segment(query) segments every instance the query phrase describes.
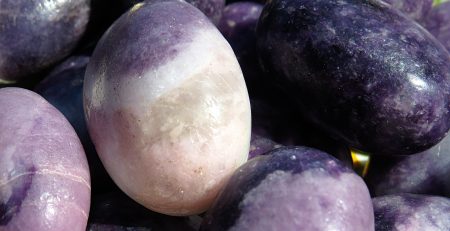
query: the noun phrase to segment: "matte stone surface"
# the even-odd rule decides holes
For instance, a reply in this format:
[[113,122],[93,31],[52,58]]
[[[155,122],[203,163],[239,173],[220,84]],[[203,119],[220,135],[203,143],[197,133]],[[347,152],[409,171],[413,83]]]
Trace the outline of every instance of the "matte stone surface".
[[392,155],[418,153],[431,147],[443,139],[450,126],[450,54],[435,39],[414,21],[392,9],[388,5],[378,1],[345,0],[339,1],[317,0],[274,0],[267,4],[263,11],[258,27],[258,45],[260,59],[269,78],[295,99],[307,118],[325,130],[332,136],[336,136],[350,147],[367,152]]
[[251,118],[249,100],[241,70],[230,46],[211,22],[193,6],[182,1],[169,0],[144,2],[136,5],[113,25],[99,42],[86,71],[84,90],[84,107],[89,133],[105,168],[120,188],[132,198],[152,210],[171,215],[186,215],[200,213],[206,210],[234,170],[247,160],[249,151]]
[[44,69],[61,60],[71,52],[85,31],[89,18],[90,4],[90,0],[35,0],[31,1],[27,0],[2,0],[0,3],[0,83],[13,83],[27,77]]
[[89,56],[74,56],[69,58],[53,69],[51,73],[40,83],[36,86],[35,91],[46,99],[50,103],[63,113],[74,128],[83,145],[89,164],[92,186],[92,194],[108,191],[116,187],[104,168],[95,150],[95,148],[89,136],[84,116],[83,105],[83,88],[84,76],[89,59]]
[[424,152],[404,157],[398,157],[372,156],[371,167],[367,179],[369,187],[374,195],[379,196],[388,194],[403,193],[409,193],[424,194],[450,196],[450,136],[446,136],[439,144]]
[[369,230],[374,230],[374,222],[372,205],[368,190],[361,178],[334,158],[315,149],[303,147],[283,147],[270,152],[266,155],[257,157],[249,161],[237,170],[205,216],[200,230],[206,231],[211,230],[217,231],[224,230],[306,230]]
[[373,203],[375,215],[375,231],[421,231],[425,230],[434,231],[448,231],[450,227],[450,198],[432,196],[409,194],[400,194],[396,195],[391,195],[373,198]]
[[433,4],[433,0],[384,0],[385,2],[390,4],[396,9],[397,9],[408,16],[409,17],[417,21],[418,22],[422,22],[427,17],[429,12],[431,9]]
[[283,146],[267,138],[254,134],[252,134],[251,139],[250,146],[249,159],[251,159],[257,156],[262,155],[263,155],[268,152],[277,148],[281,147]]
[[82,146],[74,130],[61,113],[36,93],[21,88],[1,88],[0,93],[0,153],[0,231],[53,231],[68,230],[81,231],[86,229],[90,202],[90,180],[88,166]]

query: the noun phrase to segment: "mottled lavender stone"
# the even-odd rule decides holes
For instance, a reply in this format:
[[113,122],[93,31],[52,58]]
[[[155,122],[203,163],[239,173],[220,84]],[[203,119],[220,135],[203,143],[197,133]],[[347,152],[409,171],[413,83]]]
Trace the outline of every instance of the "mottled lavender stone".
[[400,157],[378,156],[372,156],[372,161],[367,180],[369,187],[374,195],[379,196],[388,194],[403,193],[407,193],[424,194],[450,196],[450,137],[449,135],[438,144],[430,149],[420,153],[408,156]]
[[409,17],[417,21],[418,22],[422,22],[427,17],[429,12],[431,9],[433,4],[433,0],[382,0],[389,4],[393,6],[393,8],[397,9],[408,16]]
[[[222,15],[222,11],[224,10],[225,6],[225,0],[186,0],[186,3],[187,2],[194,6],[204,13],[214,24],[218,24],[219,21]],[[126,9],[130,8],[136,4],[144,1],[142,0],[121,0],[123,5]]]
[[63,113],[74,128],[83,145],[89,164],[92,186],[92,193],[95,194],[108,191],[116,187],[104,168],[95,150],[95,148],[89,136],[84,116],[83,105],[83,86],[84,76],[89,59],[89,56],[74,56],[69,58],[59,65],[55,67],[49,75],[41,82],[36,86],[35,91],[46,99],[50,103]]
[[250,97],[252,97],[265,94],[266,87],[264,86],[262,72],[261,68],[258,62],[256,50],[256,26],[263,8],[262,4],[251,2],[238,2],[227,5],[224,10],[222,17],[217,27],[230,44],[234,51],[242,69]]
[[299,231],[318,230],[344,230],[348,231],[357,230],[374,230],[374,220],[371,199],[367,188],[361,178],[334,158],[315,149],[303,147],[282,147],[262,156],[252,159],[237,170],[205,216],[200,230],[205,231],[212,230],[216,231],[227,230],[295,230]]
[[426,19],[424,25],[450,52],[450,2],[445,2],[440,4],[433,8]]
[[60,112],[36,93],[20,88],[1,88],[0,93],[0,153],[0,231],[55,231],[68,230],[81,231],[86,229],[90,202],[90,181],[88,165],[82,146],[73,128]]
[[448,231],[450,228],[450,198],[433,196],[409,194],[398,194],[372,198],[375,216],[375,231],[381,231]]
[[186,2],[177,0],[157,0],[138,3],[112,25],[99,42],[87,67],[84,84],[84,109],[88,130],[101,160],[112,179],[126,194],[149,209],[166,214],[182,216],[201,213],[207,209],[230,176],[248,158],[251,128],[250,105],[244,79],[237,60],[230,46],[210,20],[196,8]]
[[90,0],[61,0],[57,1],[41,0],[1,0],[0,6],[0,83],[14,83],[44,69],[61,60],[71,52],[84,32],[89,18]]
[[250,150],[248,159],[251,159],[257,156],[262,155],[263,155],[268,152],[277,148],[278,148],[283,146],[267,138],[254,134],[252,134],[250,144]]
[[450,54],[428,32],[411,19],[399,13],[383,2],[375,1],[345,0],[336,1],[322,0],[274,0],[267,4],[263,11],[258,27],[258,44],[260,60],[273,83],[281,87],[295,99],[307,118],[351,147],[366,152],[393,155],[418,153],[431,147],[443,139],[450,126]]
[[87,231],[154,231],[192,231],[197,230],[201,219],[199,216],[185,217],[173,217],[153,212],[134,201],[121,192],[112,192],[107,194],[99,195],[93,198],[93,202],[91,208]]

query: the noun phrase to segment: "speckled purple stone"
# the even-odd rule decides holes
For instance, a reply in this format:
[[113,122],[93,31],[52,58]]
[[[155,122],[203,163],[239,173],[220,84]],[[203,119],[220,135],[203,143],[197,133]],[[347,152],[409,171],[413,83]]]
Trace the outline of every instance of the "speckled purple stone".
[[61,60],[71,52],[85,31],[89,18],[90,4],[90,0],[61,0],[57,1],[41,0],[1,0],[0,6],[0,83],[13,83],[27,77],[44,69]]
[[361,178],[334,158],[315,149],[303,147],[284,147],[275,150],[265,155],[254,158],[237,170],[205,216],[200,230],[205,231],[212,230],[216,231],[227,230],[295,230],[299,231],[318,230],[344,230],[349,231],[374,230],[374,220],[371,199],[367,188]]
[[375,215],[375,231],[446,231],[450,230],[450,198],[433,196],[409,194],[397,194],[373,198],[373,204]]
[[101,192],[105,192],[116,187],[106,172],[97,154],[94,146],[89,136],[84,116],[83,105],[83,86],[84,76],[89,59],[89,56],[74,56],[69,58],[59,65],[55,67],[47,77],[35,87],[35,91],[46,99],[50,103],[63,113],[74,128],[83,145],[89,163],[92,186],[92,193],[95,194]]
[[421,22],[427,17],[429,12],[431,9],[433,4],[433,0],[382,0],[390,4],[396,9],[397,9],[408,16],[409,17],[419,22]]
[[450,126],[450,54],[428,32],[411,19],[399,13],[388,5],[378,1],[343,0],[339,1],[319,0],[274,0],[265,6],[258,27],[258,44],[260,60],[273,83],[278,85],[295,99],[307,118],[351,147],[367,152],[391,155],[418,153],[431,147],[443,139]]
[[404,157],[372,156],[372,161],[367,180],[369,187],[374,195],[379,196],[388,194],[403,193],[428,194],[433,195],[441,195],[450,197],[450,134],[438,144],[432,148],[424,152]]
[[87,222],[90,203],[90,181],[88,165],[81,143],[67,119],[55,108],[36,93],[20,88],[1,88],[0,93],[0,153],[0,231],[59,231],[64,230],[85,231]]
[[426,19],[424,25],[450,52],[450,2],[445,2],[433,8]]

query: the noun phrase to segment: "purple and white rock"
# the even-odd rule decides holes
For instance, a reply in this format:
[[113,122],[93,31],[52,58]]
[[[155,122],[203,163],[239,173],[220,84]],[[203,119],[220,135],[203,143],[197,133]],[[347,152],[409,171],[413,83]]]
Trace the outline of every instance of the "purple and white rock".
[[450,23],[449,25],[450,19],[450,2],[444,2],[434,7],[429,14],[424,23],[426,28],[450,51]]
[[351,170],[331,156],[315,149],[303,147],[284,147],[274,150],[266,155],[257,157],[249,161],[237,170],[205,216],[200,230],[204,231],[241,230],[295,230],[299,231],[318,230],[374,231],[373,209],[369,192],[362,179]]
[[74,56],[69,58],[59,65],[55,67],[49,75],[41,82],[36,86],[35,91],[42,96],[51,104],[57,108],[68,120],[76,131],[85,151],[89,165],[92,189],[93,194],[108,191],[116,187],[104,168],[95,150],[95,148],[89,136],[84,116],[83,105],[83,86],[84,76],[89,59],[89,56]]
[[[222,13],[225,7],[225,0],[184,0],[187,2],[191,4],[197,8],[209,18],[214,24],[218,24],[219,21],[222,15]],[[136,4],[145,1],[143,0],[121,0],[122,3],[125,9],[128,9],[132,7]]]
[[450,127],[450,54],[433,36],[411,19],[395,10],[389,5],[380,1],[366,1],[344,0],[337,1],[321,0],[274,0],[265,5],[258,26],[258,53],[268,77],[274,85],[278,85],[296,101],[305,117],[325,131],[332,137],[337,137],[349,147],[366,152],[390,155],[405,155],[421,152],[435,145],[444,138]]
[[251,124],[249,100],[241,70],[232,49],[208,18],[197,9],[184,1],[172,0],[140,2],[115,22],[97,45],[86,72],[84,90],[84,106],[88,130],[102,162],[115,183],[130,197],[152,210],[169,215],[185,215],[201,213],[208,208],[233,171],[248,159]]
[[264,90],[268,87],[264,86],[261,67],[258,62],[256,48],[256,26],[263,7],[263,5],[255,2],[238,2],[227,5],[224,10],[222,17],[217,27],[228,41],[233,49],[237,57],[243,72],[246,82],[250,97],[260,95],[264,95]]
[[408,156],[397,157],[381,156],[372,156],[371,165],[367,179],[369,187],[374,195],[379,196],[388,194],[405,193],[409,193],[422,194],[450,196],[450,135],[447,135],[441,142],[432,148],[421,153]]
[[418,22],[423,22],[428,16],[433,4],[433,0],[382,0],[389,4],[394,8],[400,11]]
[[372,198],[375,215],[375,231],[381,231],[448,231],[450,227],[450,198],[433,196],[409,194],[398,194]]
[[41,0],[1,0],[0,6],[0,84],[10,84],[26,78],[52,65],[61,60],[71,52],[85,31],[89,18],[90,4],[90,0],[61,0],[57,1]]
[[82,231],[86,229],[90,203],[90,181],[88,165],[81,143],[67,119],[55,108],[36,93],[20,88],[1,88],[0,93],[0,152],[0,231],[56,231],[67,230]]

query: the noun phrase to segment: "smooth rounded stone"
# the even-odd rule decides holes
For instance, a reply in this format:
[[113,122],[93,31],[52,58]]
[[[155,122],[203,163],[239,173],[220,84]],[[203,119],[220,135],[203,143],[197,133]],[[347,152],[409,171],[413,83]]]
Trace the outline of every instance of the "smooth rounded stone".
[[160,231],[193,231],[198,229],[200,217],[196,216],[190,217],[173,217],[153,212],[134,201],[121,192],[112,192],[104,195],[97,195],[97,197],[93,198],[87,231],[151,231],[155,230]]
[[390,194],[403,193],[408,193],[450,196],[450,134],[439,143],[430,149],[420,153],[408,156],[397,157],[381,156],[372,156],[371,165],[366,181],[371,189],[372,195],[378,196]]
[[260,155],[263,155],[270,151],[271,151],[277,148],[281,147],[283,146],[265,137],[254,134],[251,135],[250,146],[250,150],[248,159],[251,159]]
[[36,93],[20,88],[1,88],[0,93],[0,152],[0,231],[55,231],[68,230],[81,231],[86,229],[90,202],[90,179],[88,166],[83,148],[73,128],[60,112]]
[[428,13],[429,13],[431,9],[433,4],[433,0],[382,0],[391,5],[392,5],[393,8],[397,9],[408,16],[409,17],[417,21],[417,22],[421,22],[428,17]]
[[227,230],[294,230],[298,231],[319,230],[344,230],[348,231],[357,230],[374,230],[374,221],[372,204],[369,192],[362,179],[332,156],[312,148],[302,147],[282,147],[271,152],[266,155],[257,157],[247,162],[236,171],[204,217],[200,230],[205,231],[212,230],[216,231]]
[[250,97],[264,94],[264,91],[267,87],[263,85],[262,71],[257,59],[256,44],[256,26],[263,8],[263,5],[255,2],[238,2],[227,5],[224,10],[222,17],[217,27],[227,40],[229,42],[235,53],[242,69]]
[[89,56],[74,56],[69,58],[59,65],[55,67],[49,75],[41,82],[37,85],[34,91],[44,97],[47,101],[58,109],[69,121],[75,130],[83,145],[89,165],[92,185],[92,194],[109,191],[115,187],[114,183],[105,170],[97,154],[94,146],[89,136],[84,116],[83,105],[83,86],[84,76],[89,59]]
[[0,83],[5,84],[14,83],[47,68],[61,60],[70,53],[84,33],[89,19],[90,4],[90,0],[61,0],[57,1],[41,0],[1,0],[0,5]]
[[372,198],[375,216],[375,231],[381,231],[448,231],[450,226],[450,198],[433,196],[409,194],[399,194]]
[[297,101],[305,116],[332,136],[338,138],[352,148],[366,152],[389,155],[412,154],[423,151],[433,146],[443,139],[450,126],[450,54],[429,33],[412,20],[380,1],[343,0],[339,1],[317,0],[274,0],[267,4],[263,11],[257,28],[259,54],[260,60],[273,84],[277,85]]
[[102,162],[115,183],[128,195],[151,210],[170,215],[185,215],[201,213],[206,210],[235,169],[248,159],[251,124],[249,100],[241,70],[230,46],[211,22],[196,8],[182,1],[173,0],[145,2],[138,4],[116,21],[97,45],[86,72],[84,90],[84,106],[88,130]]
[[433,8],[426,19],[424,24],[427,30],[431,33],[450,51],[450,24],[448,23],[450,20],[450,2],[445,2],[433,7]]
[[[224,10],[225,6],[225,0],[186,0],[186,1],[194,6],[204,13],[214,24],[218,24],[220,20],[222,15],[222,11]],[[136,4],[145,1],[143,0],[121,0],[123,5],[125,9],[128,9],[132,7]]]

